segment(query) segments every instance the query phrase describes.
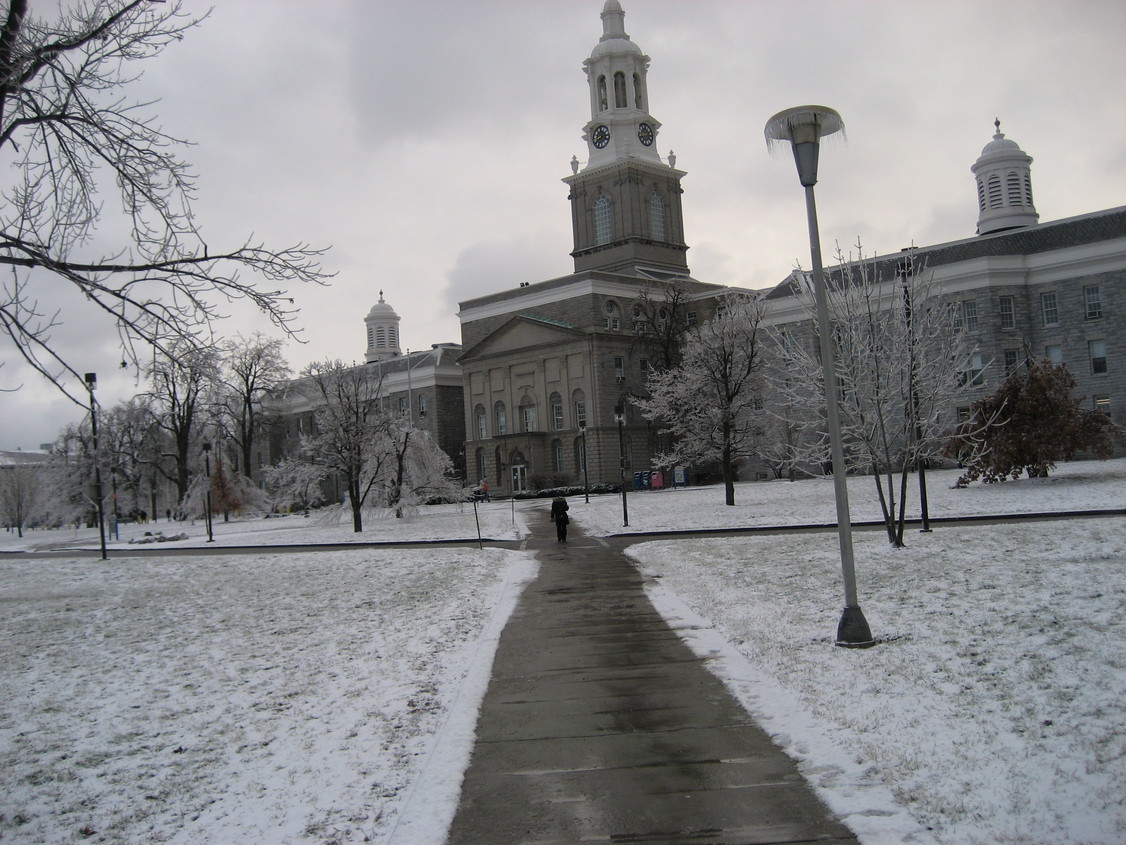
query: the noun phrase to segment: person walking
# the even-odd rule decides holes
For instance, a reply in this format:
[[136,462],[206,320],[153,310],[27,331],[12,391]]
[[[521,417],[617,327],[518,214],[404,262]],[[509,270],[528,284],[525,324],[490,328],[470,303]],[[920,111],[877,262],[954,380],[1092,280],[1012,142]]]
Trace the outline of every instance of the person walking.
[[556,497],[553,501],[551,507],[551,518],[555,523],[558,542],[565,542],[567,538],[567,526],[569,522],[568,512],[569,507],[564,497]]

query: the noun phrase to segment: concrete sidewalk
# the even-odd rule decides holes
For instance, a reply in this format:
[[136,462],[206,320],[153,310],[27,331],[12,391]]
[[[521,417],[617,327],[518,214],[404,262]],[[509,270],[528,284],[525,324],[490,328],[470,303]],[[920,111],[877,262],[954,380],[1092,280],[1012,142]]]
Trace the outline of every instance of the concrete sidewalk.
[[641,576],[632,564],[604,541],[584,536],[573,527],[570,542],[558,545],[547,517],[535,517],[538,536],[540,574],[527,588],[502,635],[478,725],[476,743],[448,840],[451,845],[488,845],[601,842],[644,843],[856,843],[856,838],[816,797],[795,768],[653,608],[643,592]]

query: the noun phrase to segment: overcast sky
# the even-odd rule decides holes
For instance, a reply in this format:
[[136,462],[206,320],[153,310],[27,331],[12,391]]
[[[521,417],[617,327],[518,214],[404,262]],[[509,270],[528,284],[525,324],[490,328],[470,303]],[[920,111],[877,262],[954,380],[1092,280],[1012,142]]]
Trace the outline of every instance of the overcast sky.
[[[365,315],[381,291],[401,316],[401,343],[412,350],[459,339],[458,301],[571,272],[571,224],[565,184],[572,154],[585,159],[581,128],[591,115],[582,64],[600,37],[602,0],[215,0],[209,19],[148,66],[133,95],[161,100],[156,109],[166,130],[196,143],[184,153],[199,175],[198,215],[214,248],[238,246],[250,234],[280,247],[299,240],[331,247],[324,264],[338,274],[330,287],[293,290],[306,343],[287,347],[294,370],[323,358],[363,360]],[[1126,4],[1119,0],[954,2],[750,0],[622,0],[627,33],[652,60],[648,80],[651,114],[663,124],[656,146],[663,157],[675,150],[682,180],[689,267],[699,280],[759,289],[774,285],[809,256],[802,194],[791,157],[769,155],[761,133],[768,117],[787,107],[815,102],[838,109],[847,124],[847,143],[823,149],[817,197],[824,250],[862,238],[866,249],[881,252],[974,236],[977,212],[971,166],[993,134],[993,120],[1032,157],[1034,200],[1043,222],[1126,204]],[[10,348],[1,349],[0,387],[22,389],[0,395],[0,449],[36,449],[82,413],[19,365]],[[80,354],[79,369],[99,372],[99,399],[106,407],[140,389],[137,373],[121,372],[114,334],[65,311],[57,339]],[[220,329],[229,334],[266,328],[238,309]],[[205,13],[212,0],[185,0],[187,10]]]

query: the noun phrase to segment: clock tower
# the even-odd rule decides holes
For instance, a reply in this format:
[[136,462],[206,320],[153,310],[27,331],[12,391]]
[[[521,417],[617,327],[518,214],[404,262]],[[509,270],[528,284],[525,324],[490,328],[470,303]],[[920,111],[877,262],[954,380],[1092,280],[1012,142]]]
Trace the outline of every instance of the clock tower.
[[573,175],[563,180],[569,185],[573,224],[575,272],[598,270],[634,274],[646,271],[687,276],[680,181],[685,172],[675,169],[675,156],[670,152],[667,161],[660,157],[657,144],[661,124],[650,115],[646,77],[650,59],[630,39],[624,28],[624,14],[619,0],[606,0],[602,13],[603,35],[584,65],[589,85],[591,118],[584,127],[583,138],[587,142],[588,160],[583,167],[576,157],[572,162]]

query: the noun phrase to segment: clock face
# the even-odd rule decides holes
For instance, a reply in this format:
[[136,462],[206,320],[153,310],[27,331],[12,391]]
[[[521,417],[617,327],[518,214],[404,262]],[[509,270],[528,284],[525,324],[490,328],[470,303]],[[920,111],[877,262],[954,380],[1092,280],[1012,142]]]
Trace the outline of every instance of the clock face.
[[638,132],[638,137],[641,143],[646,146],[652,145],[654,138],[654,131],[652,126],[646,122],[639,123]]
[[592,142],[596,148],[601,149],[608,145],[610,138],[610,131],[608,127],[600,124],[593,129],[591,136]]

